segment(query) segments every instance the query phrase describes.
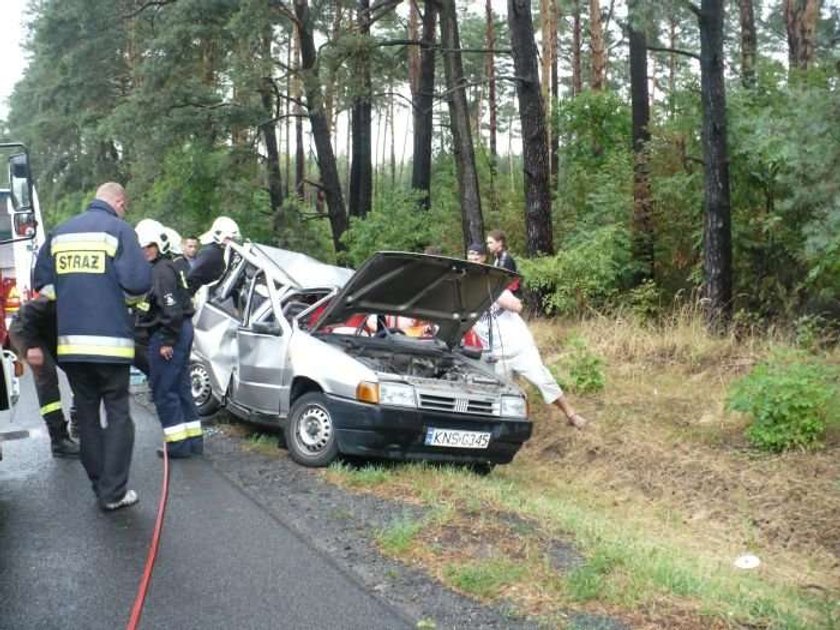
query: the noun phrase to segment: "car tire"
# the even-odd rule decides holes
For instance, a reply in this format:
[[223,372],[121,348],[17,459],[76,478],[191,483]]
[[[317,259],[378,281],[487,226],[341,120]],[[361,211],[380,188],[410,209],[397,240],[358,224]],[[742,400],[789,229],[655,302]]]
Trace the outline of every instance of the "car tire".
[[193,361],[190,365],[190,377],[192,397],[199,415],[204,417],[212,415],[219,410],[221,406],[219,402],[212,393],[209,374],[206,368],[201,362]]
[[319,392],[310,392],[297,399],[292,406],[285,429],[285,441],[291,457],[295,462],[308,467],[323,467],[328,465],[338,456],[338,445],[333,417],[327,397]]

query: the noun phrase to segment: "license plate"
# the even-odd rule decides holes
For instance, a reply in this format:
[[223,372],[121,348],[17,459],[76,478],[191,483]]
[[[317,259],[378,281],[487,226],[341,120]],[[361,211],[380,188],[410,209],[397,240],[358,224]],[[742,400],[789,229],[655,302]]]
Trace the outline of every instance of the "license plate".
[[486,449],[489,445],[491,433],[487,432],[480,432],[461,430],[453,430],[433,428],[428,428],[426,433],[425,444],[430,446],[439,447],[480,449]]

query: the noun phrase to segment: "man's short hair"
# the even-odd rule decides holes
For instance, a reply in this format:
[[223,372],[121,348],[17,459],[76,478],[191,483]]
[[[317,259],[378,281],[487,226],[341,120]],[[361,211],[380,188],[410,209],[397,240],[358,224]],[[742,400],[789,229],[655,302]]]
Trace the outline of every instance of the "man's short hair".
[[482,243],[474,242],[469,246],[467,250],[468,254],[486,255],[486,246]]
[[197,241],[199,240],[198,236],[194,235],[190,235],[183,237],[183,239],[184,241],[189,240],[193,240]]

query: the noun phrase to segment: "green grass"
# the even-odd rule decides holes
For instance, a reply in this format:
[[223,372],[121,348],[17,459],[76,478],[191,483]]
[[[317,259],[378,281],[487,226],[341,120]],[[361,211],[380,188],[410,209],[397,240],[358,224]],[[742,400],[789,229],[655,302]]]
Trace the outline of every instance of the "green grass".
[[260,452],[268,454],[272,454],[276,453],[278,446],[278,435],[267,433],[255,432],[249,436],[248,441],[251,448]]
[[331,465],[329,469],[330,473],[337,475],[342,482],[353,487],[373,487],[381,485],[385,483],[391,479],[391,472],[380,465],[366,465],[360,468],[341,462],[336,462]]
[[484,599],[492,598],[498,594],[504,586],[515,583],[522,578],[526,570],[524,566],[506,559],[494,558],[461,565],[450,564],[445,567],[444,574],[448,582],[463,592]]
[[386,527],[380,530],[375,537],[377,541],[384,551],[395,555],[404,553],[411,548],[417,535],[424,528],[424,522],[405,515],[393,521]]
[[658,595],[665,594],[697,600],[706,609],[722,616],[749,623],[763,623],[786,628],[806,628],[813,623],[817,601],[795,588],[765,581],[758,574],[739,572],[716,557],[699,557],[687,549],[678,547],[679,528],[674,527],[674,540],[651,537],[644,527],[626,520],[616,521],[610,518],[597,506],[565,496],[546,493],[535,495],[525,486],[514,485],[502,480],[485,480],[485,499],[557,528],[558,533],[571,534],[588,561],[584,566],[571,572],[566,580],[571,598],[580,601],[596,599],[630,607],[656,600]]
[[[588,561],[565,575],[552,574],[541,587],[550,590],[559,579],[568,603],[597,601],[631,609],[654,605],[663,595],[689,601],[708,616],[743,623],[782,628],[824,627],[837,616],[837,609],[795,587],[763,579],[760,574],[734,570],[730,559],[713,553],[706,554],[682,545],[689,535],[677,519],[668,519],[667,534],[648,531],[646,518],[616,518],[595,501],[561,487],[536,489],[526,470],[508,467],[488,478],[476,477],[456,468],[419,466],[407,466],[388,471],[363,469],[348,473],[352,483],[369,485],[408,484],[434,511],[422,522],[404,515],[376,535],[383,549],[395,555],[410,554],[425,523],[431,524],[480,507],[486,512],[497,510],[513,513],[536,524],[549,535],[572,540]],[[443,581],[461,591],[483,599],[494,599],[505,586],[520,580],[532,568],[524,562],[495,558],[462,564],[444,565]]]
[[606,584],[608,576],[620,562],[602,552],[593,556],[582,566],[575,569],[568,574],[566,581],[569,595],[574,601],[583,602],[598,599],[606,595]]

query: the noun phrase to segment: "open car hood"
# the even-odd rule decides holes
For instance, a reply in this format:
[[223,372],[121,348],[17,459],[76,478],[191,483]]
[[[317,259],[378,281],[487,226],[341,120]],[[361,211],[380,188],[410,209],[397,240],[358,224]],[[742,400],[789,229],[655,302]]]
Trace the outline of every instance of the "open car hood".
[[517,275],[504,269],[447,257],[401,252],[380,252],[375,254],[362,265],[329,304],[315,325],[314,330],[344,322],[357,312],[412,317],[438,325],[437,337],[451,347],[458,343],[465,333]]

